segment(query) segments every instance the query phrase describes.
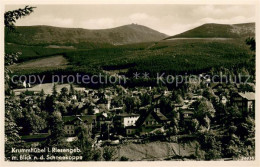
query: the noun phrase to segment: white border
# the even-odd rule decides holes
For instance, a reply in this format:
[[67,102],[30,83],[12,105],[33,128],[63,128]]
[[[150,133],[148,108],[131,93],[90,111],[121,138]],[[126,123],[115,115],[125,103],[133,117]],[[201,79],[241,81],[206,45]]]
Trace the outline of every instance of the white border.
[[[0,10],[2,18],[0,22],[1,29],[0,36],[2,37],[0,47],[1,54],[0,83],[0,87],[1,91],[0,96],[1,101],[0,104],[1,113],[0,120],[0,132],[1,136],[0,141],[1,141],[0,148],[0,167],[9,166],[17,166],[21,167],[26,166],[64,166],[62,167],[68,166],[70,167],[74,165],[79,166],[96,166],[94,167],[103,166],[111,166],[115,167],[120,166],[127,166],[131,167],[142,166],[142,167],[147,166],[151,167],[160,166],[168,167],[177,166],[242,166],[260,166],[259,155],[259,130],[259,122],[258,124],[259,116],[258,112],[260,108],[259,103],[256,103],[256,144],[256,161],[154,161],[150,162],[146,161],[120,162],[103,162],[105,161],[97,162],[8,162],[4,161],[4,62],[4,23],[3,19],[4,13],[4,6],[10,4],[24,4],[28,5],[53,4],[192,4],[203,4],[207,5],[212,4],[222,4],[226,5],[231,4],[235,5],[236,4],[254,4],[256,7],[256,13],[257,17],[256,26],[256,42],[257,46],[256,53],[259,53],[259,45],[258,41],[259,37],[259,29],[260,9],[259,11],[260,3],[258,0],[40,0],[4,0],[0,5]],[[260,83],[256,82],[256,102],[260,96],[258,89]],[[259,81],[259,68],[256,68],[256,80]],[[260,65],[256,55],[256,66]]]

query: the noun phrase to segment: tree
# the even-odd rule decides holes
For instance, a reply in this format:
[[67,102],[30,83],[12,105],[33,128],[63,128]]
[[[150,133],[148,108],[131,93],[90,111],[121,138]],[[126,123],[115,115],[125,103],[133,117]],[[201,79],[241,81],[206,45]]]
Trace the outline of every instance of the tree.
[[89,129],[86,125],[82,123],[83,124],[80,124],[76,130],[77,138],[78,136],[77,146],[79,146],[81,150],[83,158],[83,160],[91,160],[92,156],[92,151],[91,153],[92,146],[91,139],[90,141]]
[[211,121],[207,115],[204,117],[204,124],[205,126],[209,131],[210,127],[210,123]]
[[56,84],[54,83],[52,91],[52,95],[55,97],[57,97],[58,93],[57,91]]
[[61,113],[63,115],[67,115],[68,113],[66,106],[62,105],[61,104],[58,108],[58,109]]
[[197,109],[195,113],[195,117],[200,121],[202,121],[202,118],[203,120],[205,116],[208,116],[210,118],[214,118],[215,116],[215,112],[216,112],[213,105],[210,101],[203,99],[205,100],[202,100],[199,104]]
[[179,104],[183,105],[184,103],[184,101],[182,97],[180,96],[182,95],[177,95],[176,102],[178,104]]
[[255,51],[256,41],[255,43],[255,38],[254,37],[250,37],[246,39],[246,44],[249,45],[251,50],[254,51]]
[[125,102],[124,100],[126,108],[126,112],[131,113],[133,112],[136,107],[140,106],[141,102],[139,98],[137,97],[126,97]]
[[60,92],[60,98],[64,98],[67,99],[68,93],[68,88],[64,87],[63,87]]
[[130,159],[128,158],[124,156],[123,155],[120,159],[120,161],[128,161]]
[[201,147],[199,143],[198,142],[194,143],[196,144],[195,151],[195,155],[196,159],[200,160],[204,160],[205,158],[205,151],[201,150]]
[[147,106],[145,105],[151,104],[152,100],[152,97],[150,95],[146,94],[142,95],[140,98],[142,107],[143,106]]
[[95,111],[94,112],[93,106],[89,105],[87,110],[87,114],[90,115],[94,115]]
[[24,6],[26,7],[22,9],[20,8],[16,10],[5,12],[4,17],[4,21],[5,27],[9,30],[14,31],[15,29],[15,25],[13,24],[17,22],[15,21],[25,16],[27,16],[31,14],[36,7]]
[[193,120],[192,118],[191,124],[191,128],[193,132],[196,132],[199,128],[199,121],[198,120],[194,118]]
[[48,94],[45,100],[45,108],[48,112],[52,113],[55,109],[55,103],[56,99],[52,94],[51,96],[49,95]]
[[95,150],[93,151],[92,160],[96,161],[100,161],[101,159],[101,152],[98,148],[98,150]]
[[240,120],[242,116],[242,113],[241,112],[236,105],[231,106],[228,110],[228,112],[227,119],[230,121],[226,123],[229,123],[227,124],[234,123],[240,123]]
[[174,101],[176,101],[177,97],[178,93],[179,95],[178,91],[173,90],[172,92],[171,99]]
[[75,94],[75,90],[73,84],[70,84],[70,93],[69,91],[70,96]]
[[47,141],[47,144],[52,147],[55,145],[59,145],[57,146],[64,144],[64,138],[65,132],[63,126],[62,116],[60,112],[56,111],[55,110],[50,116],[48,120],[48,127],[51,133]]
[[20,126],[19,128],[8,110],[7,106],[6,108],[5,121],[5,157],[7,160],[11,160],[11,156],[15,155],[11,153],[11,149],[14,147],[19,146],[21,147],[22,145],[22,141],[20,136],[19,135]]
[[222,148],[221,147],[221,143],[219,138],[217,134],[210,130],[199,134],[198,135],[199,142],[201,146],[201,149],[205,151],[205,159],[208,160],[216,159],[221,158],[222,154],[221,152]]
[[[21,147],[21,142],[20,137],[18,133],[20,129],[12,117],[10,113],[10,111],[14,109],[12,106],[13,103],[7,98],[5,98],[5,156],[7,160],[11,160],[10,158],[11,148],[17,146],[15,145],[20,145]],[[7,31],[13,31],[14,29],[14,24],[16,20],[24,16],[26,16],[32,13],[34,7],[31,7],[27,6],[23,9],[21,9],[5,12],[4,17],[4,24]],[[21,55],[21,52],[16,52],[18,53],[5,54],[5,67],[4,73],[5,77],[5,91],[6,95],[10,94],[10,78],[9,76],[12,71],[6,67],[7,66],[12,65],[19,58],[17,57]],[[21,109],[16,107],[15,109]]]
[[41,96],[39,97],[43,97],[45,94],[44,90],[42,89],[39,95]]
[[115,149],[111,147],[108,147],[108,146],[104,148],[103,157],[105,160],[105,161],[109,161],[112,160],[116,153]]
[[25,110],[23,115],[22,122],[20,126],[23,127],[21,131],[26,134],[32,133],[36,133],[43,129],[47,127],[45,120],[42,119],[42,118],[35,114],[35,112],[30,106],[29,108]]
[[[15,30],[15,26],[14,24],[16,21],[17,20],[32,13],[35,7],[26,6],[25,8],[16,10],[10,11],[5,12],[4,17],[4,24],[7,32],[12,32]],[[7,66],[11,65],[18,60],[18,58],[22,53],[20,52],[16,52],[18,53],[5,53],[5,66]],[[12,72],[9,68],[5,67],[5,93],[8,94],[10,93],[10,87],[9,89],[10,83],[10,78],[9,76]]]
[[187,99],[191,100],[193,96],[194,95],[190,92],[187,92],[186,95]]
[[206,88],[203,92],[203,96],[207,98],[209,100],[211,100],[214,96],[215,98],[215,95],[212,89],[210,88]]

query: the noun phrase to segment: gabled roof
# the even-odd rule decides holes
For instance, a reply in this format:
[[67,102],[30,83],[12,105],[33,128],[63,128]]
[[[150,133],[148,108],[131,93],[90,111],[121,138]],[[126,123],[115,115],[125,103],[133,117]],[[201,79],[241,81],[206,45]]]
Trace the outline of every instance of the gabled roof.
[[255,100],[255,93],[253,92],[249,92],[241,93],[242,92],[238,93],[240,96],[248,100]]
[[159,119],[161,121],[168,121],[168,118],[159,111],[157,110],[155,111],[153,111],[152,114],[153,115]]
[[165,116],[159,111],[149,110],[151,111],[145,112],[142,114],[141,115],[137,121],[136,124],[138,126],[142,125],[147,118],[150,114],[154,117],[154,119],[160,123],[164,123],[164,122],[168,121],[168,118]]
[[86,115],[82,116],[78,115],[79,116],[64,116],[62,117],[64,124],[72,124],[76,121],[79,120],[80,122],[84,122],[90,124],[96,119],[96,116],[94,115]]
[[161,94],[157,94],[153,96],[153,99],[159,99],[161,96]]

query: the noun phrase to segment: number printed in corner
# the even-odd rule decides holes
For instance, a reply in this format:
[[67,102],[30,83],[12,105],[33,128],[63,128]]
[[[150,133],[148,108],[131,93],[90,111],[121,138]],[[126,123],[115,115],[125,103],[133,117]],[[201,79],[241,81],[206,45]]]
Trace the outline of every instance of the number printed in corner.
[[251,156],[249,157],[242,157],[241,160],[247,161],[251,161],[255,160],[255,157]]

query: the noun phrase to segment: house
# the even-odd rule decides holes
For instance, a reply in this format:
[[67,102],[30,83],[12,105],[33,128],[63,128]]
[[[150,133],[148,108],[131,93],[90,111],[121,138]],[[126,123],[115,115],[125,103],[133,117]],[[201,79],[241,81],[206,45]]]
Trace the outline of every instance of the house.
[[76,95],[72,95],[71,98],[73,100],[77,100],[77,96]]
[[188,108],[186,109],[180,110],[181,118],[185,121],[191,121],[191,120],[193,117],[194,113],[194,109],[192,108]]
[[215,95],[219,96],[220,94],[221,96],[221,92],[222,93],[229,89],[227,84],[223,83],[211,83],[211,87]]
[[124,113],[116,115],[115,120],[116,124],[117,122],[119,126],[124,128],[130,126],[135,126],[136,124],[137,119],[138,121],[139,115],[137,114],[133,114]]
[[148,133],[152,131],[157,128],[161,128],[162,126],[166,125],[170,122],[168,118],[163,115],[158,108],[154,108],[153,110],[150,110],[142,114],[139,118],[136,123],[137,129],[138,127],[138,131],[141,135],[147,133]]
[[105,124],[111,124],[111,120],[112,121],[108,116],[108,114],[103,112],[104,113],[99,113],[96,115],[97,125],[97,130],[100,131],[101,131],[101,127]]
[[23,81],[22,85],[25,89],[27,85],[26,82],[26,81]]
[[172,106],[174,106],[174,110],[177,111],[178,111],[184,106],[181,104],[177,104],[177,103]]
[[237,105],[239,109],[243,112],[250,112],[255,111],[255,93],[253,92],[240,92],[238,93],[234,93],[231,97],[231,104],[233,105]]
[[96,124],[96,116],[94,115],[86,115],[82,116],[78,115],[79,116],[63,116],[62,118],[64,125],[64,130],[67,136],[74,136],[76,135],[75,132],[78,127],[82,124],[85,124],[88,130],[88,132],[90,135],[94,126],[95,128]]
[[93,108],[94,114],[94,115],[99,114],[97,113],[101,113],[100,112],[99,108],[95,107]]
[[118,114],[123,113],[123,107],[116,107],[112,109],[109,111],[112,113]]
[[193,94],[192,100],[198,100],[203,98],[203,96],[201,95]]
[[127,137],[128,136],[135,135],[137,131],[137,130],[136,126],[129,126],[125,128],[126,132]]
[[106,109],[108,109],[109,110],[111,106],[111,100],[109,99],[107,99],[103,97],[101,98],[98,100],[97,100],[96,104],[99,105],[104,105]]
[[157,106],[158,103],[159,105],[160,103],[160,99],[162,95],[158,94],[157,94],[153,96],[153,100]]

